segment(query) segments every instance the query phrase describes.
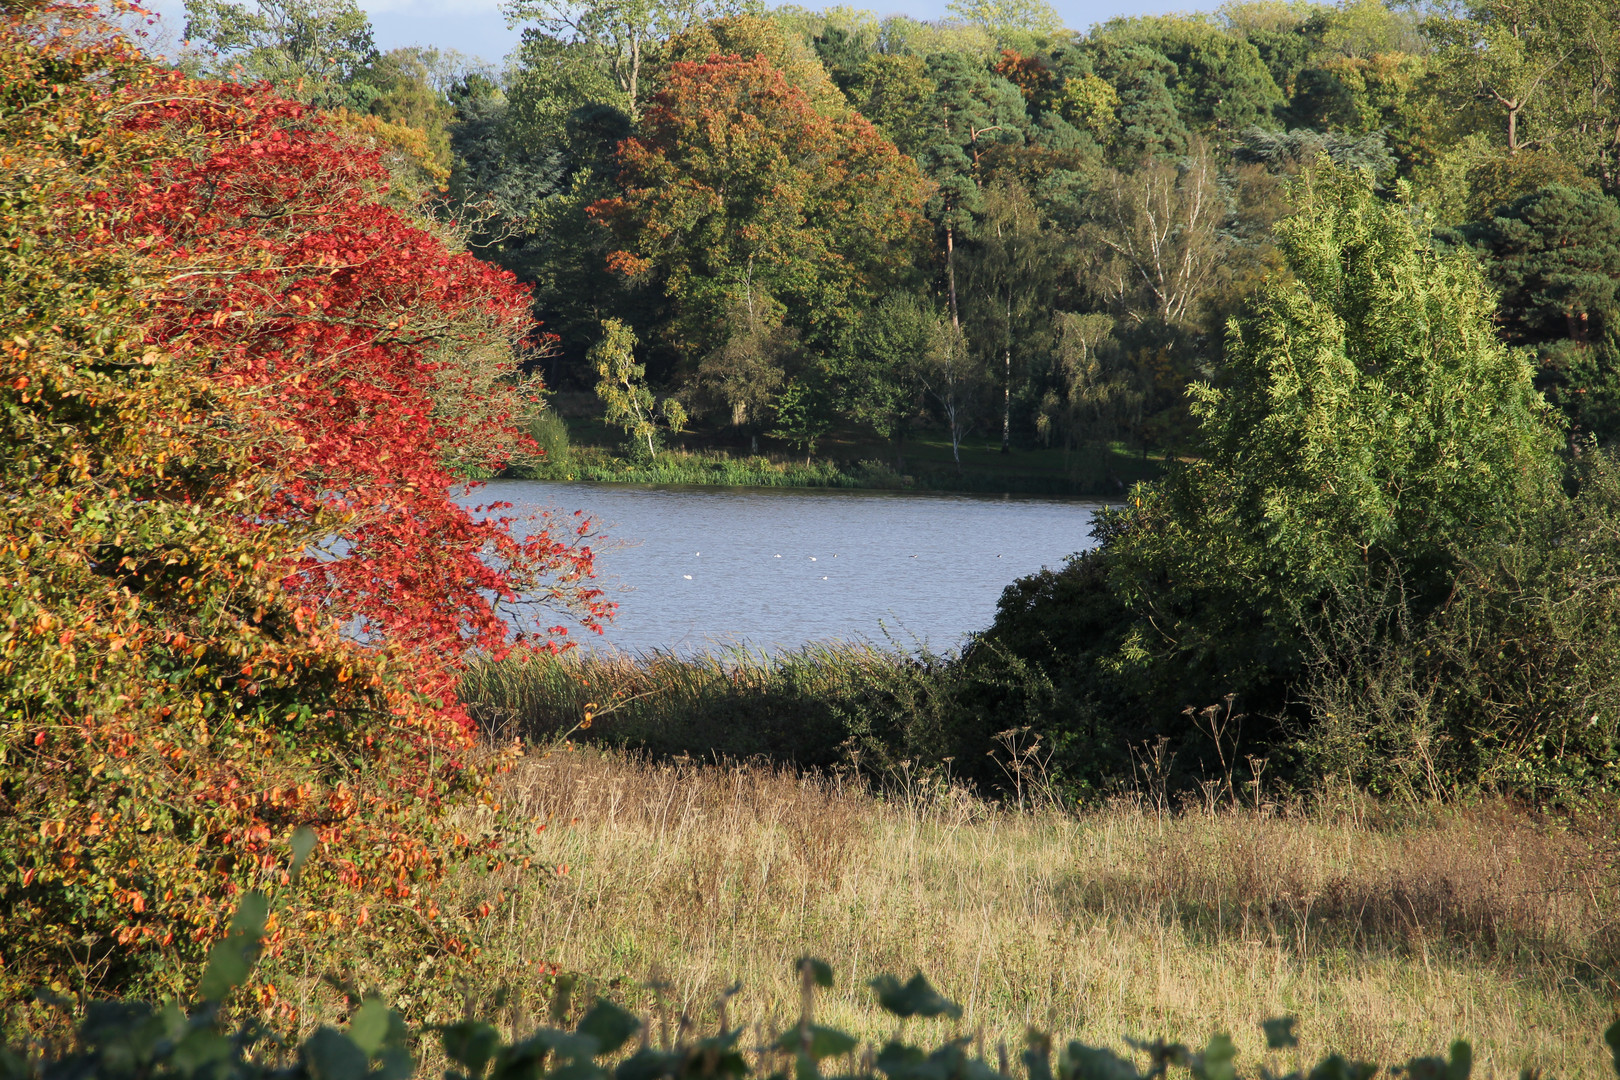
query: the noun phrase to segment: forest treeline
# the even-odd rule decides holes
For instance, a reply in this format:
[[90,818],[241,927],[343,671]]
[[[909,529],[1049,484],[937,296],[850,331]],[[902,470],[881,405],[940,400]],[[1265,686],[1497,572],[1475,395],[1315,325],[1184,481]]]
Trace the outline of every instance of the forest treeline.
[[1287,274],[1272,226],[1290,211],[1287,179],[1320,157],[1370,171],[1383,198],[1402,192],[1442,244],[1473,248],[1502,299],[1499,327],[1508,343],[1533,349],[1538,388],[1568,417],[1570,435],[1607,440],[1620,430],[1615,311],[1620,261],[1620,26],[1596,0],[1477,0],[1436,8],[1250,0],[1204,14],[1116,18],[1082,32],[1066,27],[1042,0],[960,0],[945,20],[670,0],[509,0],[507,16],[524,27],[522,44],[499,68],[428,48],[375,51],[366,17],[354,3],[190,1],[191,62],[238,77],[269,78],[292,94],[353,113],[399,151],[401,177],[471,226],[475,250],[532,285],[548,383],[561,389],[600,386],[632,446],[648,452],[687,418],[737,442],[774,434],[810,451],[827,430],[861,427],[893,441],[901,468],[907,434],[926,428],[957,443],[970,433],[1018,446],[1186,448],[1192,430],[1186,386],[1221,376],[1227,321],[1261,282]]

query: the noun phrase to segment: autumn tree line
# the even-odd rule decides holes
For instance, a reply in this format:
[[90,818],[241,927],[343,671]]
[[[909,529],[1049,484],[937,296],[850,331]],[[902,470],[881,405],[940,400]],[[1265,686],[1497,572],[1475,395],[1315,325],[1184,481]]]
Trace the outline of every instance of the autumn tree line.
[[1116,18],[1079,33],[1040,2],[960,2],[934,23],[855,10],[694,3],[512,0],[506,12],[525,32],[501,69],[426,48],[375,52],[364,15],[352,4],[189,2],[188,30],[205,68],[272,79],[293,93],[412,132],[414,162],[446,213],[472,222],[474,250],[533,286],[534,312],[552,348],[541,364],[554,388],[617,383],[621,423],[645,452],[688,419],[737,444],[771,433],[808,450],[832,428],[862,428],[892,441],[900,467],[908,434],[927,429],[957,444],[970,433],[1008,446],[1186,448],[1191,431],[1186,386],[1221,372],[1227,320],[1259,283],[1285,272],[1272,226],[1290,210],[1288,179],[1319,157],[1370,172],[1383,198],[1403,192],[1443,243],[1473,249],[1501,297],[1504,340],[1534,351],[1538,386],[1569,419],[1571,436],[1613,437],[1617,420],[1615,288],[1620,278],[1620,34],[1604,5],[1580,0],[1489,0],[1422,9],[1377,4],[1233,3],[1203,15]]

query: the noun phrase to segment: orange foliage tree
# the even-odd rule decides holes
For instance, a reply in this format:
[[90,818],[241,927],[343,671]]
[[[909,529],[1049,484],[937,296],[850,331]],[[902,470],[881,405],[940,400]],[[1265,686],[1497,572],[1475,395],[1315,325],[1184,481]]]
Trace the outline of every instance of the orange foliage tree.
[[[317,952],[353,922],[405,926],[449,956],[467,949],[464,921],[424,898],[421,886],[457,859],[481,854],[480,838],[446,832],[440,818],[449,798],[481,789],[482,773],[464,766],[473,729],[454,692],[468,654],[505,652],[511,608],[531,602],[565,608],[591,626],[609,610],[592,581],[589,521],[514,523],[499,505],[471,512],[452,497],[456,470],[493,467],[528,448],[511,423],[536,391],[520,377],[514,347],[530,331],[519,287],[386,203],[386,176],[376,156],[265,88],[207,83],[154,67],[88,4],[11,4],[0,27],[0,293],[6,320],[0,350],[0,590],[8,604],[0,628],[0,999],[18,1004],[41,982],[61,992],[173,992],[248,887],[282,891],[269,954]],[[296,886],[287,877],[289,835],[309,826],[319,846]]]
[[739,303],[752,308],[779,304],[807,337],[830,336],[908,269],[918,241],[926,183],[912,163],[858,113],[829,117],[765,58],[713,55],[705,61],[672,63],[643,117],[640,133],[619,145],[621,194],[593,205],[592,213],[612,227],[626,246],[610,262],[630,274],[657,273],[673,306],[670,334],[687,355],[702,355],[718,345],[717,335]]

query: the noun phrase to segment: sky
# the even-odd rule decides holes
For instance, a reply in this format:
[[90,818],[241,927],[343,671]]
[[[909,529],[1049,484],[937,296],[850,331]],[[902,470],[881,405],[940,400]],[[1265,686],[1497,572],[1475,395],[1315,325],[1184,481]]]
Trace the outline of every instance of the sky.
[[[521,31],[509,28],[499,9],[501,0],[359,0],[372,20],[376,45],[382,50],[409,45],[426,45],[457,50],[498,64],[517,44]],[[1116,15],[1158,13],[1200,6],[1173,0],[1052,0],[1054,8],[1070,28],[1084,29]],[[946,0],[843,0],[852,7],[872,9],[882,16],[901,14],[928,20],[946,15]],[[184,26],[184,0],[151,0],[145,5],[159,14],[165,29],[178,38]],[[799,6],[810,8],[826,6],[818,0],[799,0]]]

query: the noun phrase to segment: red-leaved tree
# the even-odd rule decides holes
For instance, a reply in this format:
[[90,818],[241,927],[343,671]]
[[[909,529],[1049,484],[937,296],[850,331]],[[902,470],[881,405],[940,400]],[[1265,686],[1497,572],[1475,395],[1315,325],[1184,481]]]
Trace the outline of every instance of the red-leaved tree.
[[[278,99],[267,88],[201,83],[177,74],[132,96],[123,122],[132,128],[166,128],[189,153],[154,162],[104,198],[132,207],[119,236],[171,267],[157,301],[152,343],[197,359],[221,382],[253,391],[254,429],[241,434],[297,478],[276,492],[272,512],[297,521],[335,515],[343,526],[320,548],[297,554],[286,569],[289,587],[363,640],[403,647],[417,658],[423,688],[453,706],[454,679],[471,650],[500,655],[507,647],[510,615],[522,604],[562,607],[593,629],[611,608],[593,584],[588,519],[526,526],[502,514],[507,504],[468,508],[453,497],[458,472],[495,469],[534,449],[515,424],[536,406],[537,384],[521,375],[517,349],[531,332],[526,291],[511,275],[450,246],[437,231],[382,202],[387,176],[377,154],[345,140],[303,105]],[[557,648],[569,631],[561,624],[546,627],[545,647]]]

